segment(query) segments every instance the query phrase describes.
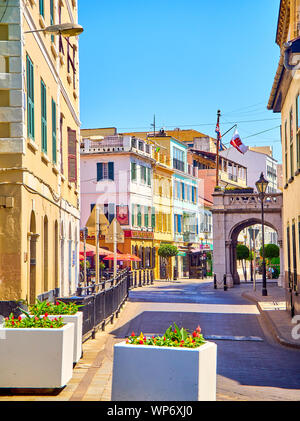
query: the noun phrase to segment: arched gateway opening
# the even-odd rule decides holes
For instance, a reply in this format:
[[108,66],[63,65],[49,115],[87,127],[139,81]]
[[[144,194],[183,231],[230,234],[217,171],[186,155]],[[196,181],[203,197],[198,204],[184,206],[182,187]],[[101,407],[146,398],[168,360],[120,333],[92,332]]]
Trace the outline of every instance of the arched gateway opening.
[[[222,282],[225,274],[229,287],[239,283],[239,277],[237,272],[236,255],[236,248],[238,241],[238,237],[241,231],[253,225],[261,224],[261,203],[257,194],[253,193],[245,193],[217,191],[213,193],[213,206],[212,210],[213,218],[213,236],[214,258],[214,271],[218,282]],[[264,214],[265,226],[274,229],[277,234],[278,244],[280,248],[280,275],[278,281],[278,285],[283,286],[284,263],[283,259],[282,236],[282,193],[278,194],[267,194],[264,203]]]
[[[229,245],[230,249],[230,257],[229,266],[230,274],[232,278],[234,284],[236,285],[240,283],[240,276],[237,269],[238,262],[237,259],[237,246],[239,242],[238,240],[242,232],[251,227],[258,226],[261,230],[261,220],[258,218],[250,218],[252,219],[247,219],[233,227],[232,228],[230,235]],[[280,231],[269,222],[265,222],[265,229],[268,227],[275,231],[277,234],[277,238],[279,238]],[[279,246],[282,248],[282,241]],[[256,243],[260,244],[259,242]],[[267,244],[268,242],[264,243]]]

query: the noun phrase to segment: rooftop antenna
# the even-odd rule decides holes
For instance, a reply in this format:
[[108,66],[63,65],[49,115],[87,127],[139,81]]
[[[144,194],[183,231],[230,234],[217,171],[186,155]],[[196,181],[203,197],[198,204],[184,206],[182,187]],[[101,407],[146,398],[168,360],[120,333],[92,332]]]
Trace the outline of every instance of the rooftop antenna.
[[155,113],[154,116],[153,123],[150,125],[153,127],[154,131],[154,138],[156,135],[156,124]]

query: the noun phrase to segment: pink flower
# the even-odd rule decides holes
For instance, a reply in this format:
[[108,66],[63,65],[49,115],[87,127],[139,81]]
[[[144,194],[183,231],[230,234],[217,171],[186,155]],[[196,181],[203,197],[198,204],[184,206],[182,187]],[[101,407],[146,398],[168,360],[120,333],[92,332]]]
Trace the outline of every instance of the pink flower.
[[196,331],[200,334],[201,333],[201,329],[199,325],[198,326],[196,329]]

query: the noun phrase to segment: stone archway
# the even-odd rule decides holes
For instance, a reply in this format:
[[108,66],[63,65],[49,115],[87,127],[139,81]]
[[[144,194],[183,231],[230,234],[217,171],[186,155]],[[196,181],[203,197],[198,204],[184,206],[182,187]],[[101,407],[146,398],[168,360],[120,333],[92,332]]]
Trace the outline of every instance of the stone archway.
[[[257,224],[261,224],[261,203],[257,194],[251,193],[239,193],[218,191],[213,194],[213,205],[212,209],[213,219],[213,240],[214,270],[218,282],[222,282],[225,274],[229,286],[239,283],[236,268],[236,249],[238,234],[245,228]],[[282,194],[268,194],[265,199],[265,203],[264,207],[265,213],[265,225],[271,227],[277,232],[280,249],[281,271],[278,283],[279,286],[283,286],[283,277],[284,271],[282,222]]]
[[[261,224],[261,220],[257,218],[249,218],[238,224],[234,226],[229,234],[230,239],[226,241],[226,248],[230,248],[228,255],[229,253],[229,273],[231,273],[226,276],[230,279],[231,276],[234,286],[240,283],[239,275],[237,269],[237,257],[236,248],[238,243],[238,239],[240,232],[247,228],[252,226]],[[266,221],[265,225],[270,228],[277,232],[278,238],[281,234],[281,230],[272,225],[270,222]],[[282,241],[279,241],[280,248],[282,248]],[[281,276],[283,280],[283,272],[281,272]]]

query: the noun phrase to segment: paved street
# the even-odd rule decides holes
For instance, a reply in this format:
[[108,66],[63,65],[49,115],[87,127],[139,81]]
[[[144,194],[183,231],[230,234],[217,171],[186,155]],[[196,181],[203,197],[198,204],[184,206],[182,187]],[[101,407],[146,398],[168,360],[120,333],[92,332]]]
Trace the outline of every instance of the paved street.
[[152,286],[135,289],[130,292],[130,299],[121,312],[119,319],[104,332],[98,332],[96,339],[87,341],[84,345],[84,355],[74,370],[73,378],[66,388],[56,395],[47,395],[42,396],[5,394],[0,395],[0,400],[42,400],[105,401],[110,400],[113,356],[113,344],[121,341],[133,331],[138,334],[142,331],[145,335],[162,333],[173,322],[192,330],[200,324],[205,337],[212,338],[216,336],[223,338],[215,340],[218,345],[218,361],[217,400],[300,400],[300,367],[299,363],[300,351],[278,345],[262,324],[261,316],[255,305],[241,297],[241,292],[246,289],[237,287],[226,292],[220,289],[215,291],[211,282],[203,281],[184,280],[176,283],[157,282]]

